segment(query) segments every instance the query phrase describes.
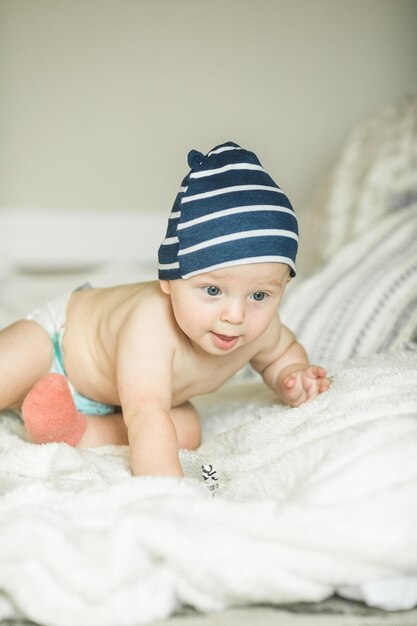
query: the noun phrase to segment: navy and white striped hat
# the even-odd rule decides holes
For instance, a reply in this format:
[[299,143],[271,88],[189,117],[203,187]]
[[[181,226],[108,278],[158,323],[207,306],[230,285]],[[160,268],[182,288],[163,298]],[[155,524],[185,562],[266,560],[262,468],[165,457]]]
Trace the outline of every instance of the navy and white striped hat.
[[159,249],[159,278],[170,280],[189,277],[219,268],[250,263],[279,262],[289,265],[291,276],[295,276],[295,262],[298,245],[298,231],[297,220],[289,199],[262,167],[255,154],[243,149],[232,141],[213,148],[206,156],[194,150],[188,154],[188,164],[192,168],[183,181],[170,214],[166,236]]

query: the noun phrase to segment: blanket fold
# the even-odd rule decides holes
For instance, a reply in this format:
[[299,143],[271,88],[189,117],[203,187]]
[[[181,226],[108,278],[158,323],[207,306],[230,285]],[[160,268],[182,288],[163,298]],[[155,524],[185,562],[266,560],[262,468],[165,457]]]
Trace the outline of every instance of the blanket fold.
[[[46,626],[135,626],[165,617],[187,604],[205,612],[243,603],[320,601],[340,589],[380,579],[417,573],[417,353],[410,352],[352,362],[335,372],[331,389],[316,400],[295,410],[284,406],[258,381],[231,384],[214,396],[201,398],[197,403],[203,416],[204,442],[197,452],[181,451],[181,459],[187,479],[132,477],[128,468],[126,447],[78,450],[63,444],[34,445],[28,442],[19,416],[9,411],[0,414],[0,590],[0,617],[24,616]],[[211,463],[219,475],[219,487],[213,497],[202,481],[201,465]]]

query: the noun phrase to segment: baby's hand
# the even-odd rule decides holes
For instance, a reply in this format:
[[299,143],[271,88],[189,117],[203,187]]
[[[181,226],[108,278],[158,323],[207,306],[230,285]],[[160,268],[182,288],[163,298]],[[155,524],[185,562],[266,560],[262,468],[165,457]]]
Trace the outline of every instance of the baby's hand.
[[314,398],[328,389],[330,385],[326,370],[319,366],[310,365],[303,368],[293,370],[288,373],[284,372],[279,378],[278,383],[278,392],[283,399],[291,406],[296,407]]

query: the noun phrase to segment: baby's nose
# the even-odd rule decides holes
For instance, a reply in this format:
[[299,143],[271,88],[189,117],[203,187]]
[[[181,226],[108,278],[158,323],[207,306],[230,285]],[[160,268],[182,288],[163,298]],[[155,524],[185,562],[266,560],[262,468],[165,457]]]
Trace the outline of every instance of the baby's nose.
[[222,311],[221,321],[230,323],[235,325],[243,323],[245,316],[245,308],[244,303],[237,299],[235,300],[230,300],[226,302],[224,307]]

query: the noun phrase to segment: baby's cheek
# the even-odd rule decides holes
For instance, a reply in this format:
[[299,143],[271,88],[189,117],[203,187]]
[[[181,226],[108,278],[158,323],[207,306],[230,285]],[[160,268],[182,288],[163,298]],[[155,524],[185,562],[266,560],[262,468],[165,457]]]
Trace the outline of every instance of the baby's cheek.
[[270,319],[259,318],[255,318],[251,323],[249,327],[249,333],[253,339],[257,338],[263,334],[269,327],[271,323]]

